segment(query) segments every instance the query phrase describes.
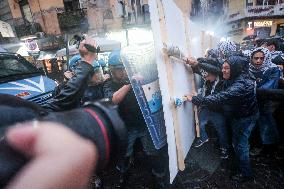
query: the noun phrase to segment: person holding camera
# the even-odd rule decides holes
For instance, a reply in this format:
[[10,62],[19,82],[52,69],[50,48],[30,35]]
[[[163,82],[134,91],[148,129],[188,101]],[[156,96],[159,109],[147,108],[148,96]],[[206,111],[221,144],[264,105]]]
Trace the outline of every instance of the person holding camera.
[[[110,161],[114,160],[126,153],[126,145],[127,131],[121,119],[118,114],[116,106],[109,101],[105,100],[85,103],[83,107],[68,111],[56,112],[46,112],[42,107],[35,103],[10,95],[4,94],[0,94],[0,118],[1,122],[0,133],[0,188],[5,188],[12,180],[18,183],[23,179],[30,187],[33,183],[35,188],[84,188],[87,181],[91,176],[90,172],[94,171],[98,172],[104,169]],[[95,154],[95,161],[91,160],[94,155],[89,149],[91,145]],[[42,187],[36,187],[42,179],[43,180]],[[36,174],[35,177],[24,176]],[[72,137],[78,134],[82,137]],[[47,176],[46,178],[38,179],[34,179]],[[76,133],[72,135],[70,130]],[[82,174],[83,178],[78,174]]]
[[80,42],[79,46],[78,46],[81,59],[77,64],[75,69],[74,74],[60,90],[58,94],[52,99],[52,101],[45,105],[43,107],[49,111],[58,111],[69,110],[80,106],[80,102],[86,88],[94,73],[94,70],[92,64],[97,58],[97,46],[95,40],[87,36],[83,38]]
[[81,137],[69,129],[57,123],[47,122],[26,122],[28,123],[19,124],[9,129],[6,134],[6,139],[11,146],[27,156],[32,158],[31,159],[28,164],[21,169],[11,181],[7,184],[6,189],[27,188],[31,188],[44,189],[49,188],[66,189],[85,189],[90,185],[89,181],[98,160],[98,155],[96,146],[88,140]]

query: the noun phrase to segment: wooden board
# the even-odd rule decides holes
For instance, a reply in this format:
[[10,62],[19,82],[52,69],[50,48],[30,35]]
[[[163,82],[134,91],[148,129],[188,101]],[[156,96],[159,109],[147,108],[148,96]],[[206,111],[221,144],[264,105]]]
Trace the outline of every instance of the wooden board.
[[173,182],[174,179],[179,170],[184,170],[184,160],[188,153],[196,134],[194,120],[193,105],[189,102],[187,102],[179,108],[173,108],[173,98],[178,97],[194,92],[196,86],[194,80],[193,73],[189,72],[181,60],[168,57],[166,53],[163,50],[164,47],[177,46],[181,50],[183,54],[187,56],[191,55],[197,57],[203,56],[206,48],[208,48],[209,44],[213,45],[213,41],[208,36],[205,31],[202,32],[200,25],[196,25],[190,21],[188,17],[191,5],[190,1],[184,0],[151,0],[149,2],[151,19],[151,24],[153,32],[157,65],[158,69],[159,81],[162,96],[162,100],[165,123],[166,127],[169,158],[170,181]]

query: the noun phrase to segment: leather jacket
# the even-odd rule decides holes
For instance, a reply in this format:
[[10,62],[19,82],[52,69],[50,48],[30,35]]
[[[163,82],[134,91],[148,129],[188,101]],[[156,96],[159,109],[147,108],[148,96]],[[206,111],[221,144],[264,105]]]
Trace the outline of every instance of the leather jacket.
[[77,66],[76,65],[75,75],[71,78],[68,81],[61,89],[59,93],[53,98],[51,102],[48,103],[43,106],[47,111],[63,111],[72,109],[77,107],[80,105],[80,101],[88,84],[91,79],[94,72],[93,67],[92,65],[86,62],[82,61],[81,60]]

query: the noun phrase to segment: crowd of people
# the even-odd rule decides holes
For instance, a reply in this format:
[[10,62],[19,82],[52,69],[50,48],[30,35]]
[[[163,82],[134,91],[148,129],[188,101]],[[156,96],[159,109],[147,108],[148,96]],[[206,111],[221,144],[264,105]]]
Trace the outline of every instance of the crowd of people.
[[277,45],[276,41],[271,40],[264,43],[259,47],[255,47],[250,53],[245,55],[240,51],[238,51],[235,44],[229,41],[220,42],[217,49],[211,49],[206,53],[207,58],[200,58],[198,59],[190,58],[186,61],[193,69],[195,73],[200,74],[204,80],[204,83],[198,94],[188,94],[186,99],[199,107],[200,132],[200,137],[195,141],[194,147],[200,147],[209,140],[204,126],[210,121],[217,132],[220,148],[220,157],[224,159],[228,158],[229,154],[230,140],[233,147],[237,166],[233,171],[232,179],[239,182],[243,182],[253,180],[253,171],[250,164],[249,155],[257,155],[256,149],[250,149],[249,139],[252,132],[257,126],[262,145],[262,153],[267,153],[271,154],[276,153],[279,140],[279,133],[273,115],[276,106],[271,94],[269,98],[264,98],[260,91],[270,91],[273,95],[273,89],[277,89],[283,78],[283,66],[284,54],[280,51],[276,52]]
[[[198,148],[210,140],[205,129],[207,122],[211,122],[217,132],[220,149],[220,158],[225,159],[229,158],[231,145],[233,149],[236,162],[236,166],[232,179],[238,182],[244,182],[253,180],[253,171],[250,164],[249,138],[253,130],[258,127],[259,133],[263,146],[263,150],[268,149],[272,152],[276,151],[279,135],[273,114],[276,105],[272,102],[270,89],[280,88],[278,84],[283,76],[283,66],[284,56],[282,52],[275,51],[278,45],[270,41],[254,49],[247,56],[238,50],[233,42],[226,41],[219,43],[217,48],[208,50],[205,57],[197,59],[190,57],[186,61],[187,65],[192,67],[194,73],[199,74],[203,79],[203,85],[197,94],[190,94],[186,96],[188,101],[198,106],[200,126],[200,137],[195,140],[194,147]],[[129,167],[135,141],[139,139],[152,167],[153,183],[152,188],[165,188],[169,187],[167,145],[157,151],[152,141],[130,83],[130,79],[139,80],[143,79],[138,76],[128,79],[127,74],[119,51],[112,52],[109,56],[108,63],[109,71],[106,75],[97,61],[96,41],[87,37],[79,44],[79,51],[80,55],[72,57],[69,64],[70,69],[64,73],[65,81],[57,87],[54,93],[54,99],[43,107],[46,111],[55,112],[69,110],[79,107],[86,102],[107,98],[114,104],[118,105],[118,111],[125,124],[128,132],[126,153],[116,162],[116,168],[120,175],[117,187],[121,188],[127,185]],[[63,142],[53,129],[48,128],[47,123],[40,123],[44,131],[35,134],[28,128],[22,127],[21,131],[13,130],[8,132],[8,141],[18,149],[27,154],[32,154],[33,159],[40,160],[47,154],[55,152],[52,148],[61,149],[53,146],[49,148],[37,149],[42,145],[37,145],[37,141],[42,144],[37,135],[41,134],[48,143]],[[91,151],[89,143],[84,140],[80,140],[71,134],[67,138],[72,144],[77,141],[83,155],[86,154],[86,158],[76,159],[78,151],[74,155],[72,165],[81,165],[88,170],[84,177],[90,177],[97,158],[95,147]],[[32,165],[18,176],[9,186],[19,186],[19,183],[28,183],[31,181],[25,176],[34,166],[37,171],[44,165],[34,160]],[[57,172],[61,174],[67,174],[69,185],[73,183],[74,187],[67,188],[84,188],[88,183],[84,179],[81,184],[77,182],[72,182],[71,178],[75,179],[83,170],[78,168],[73,175],[65,172]],[[32,144],[34,149],[27,149],[20,144]],[[98,175],[95,180],[98,188],[102,186]],[[50,132],[55,137],[53,142],[46,134]],[[85,48],[85,44],[93,46],[94,51]],[[261,97],[257,92],[267,94]],[[94,165],[86,164],[86,159]],[[59,125],[58,127],[60,132],[64,131]],[[51,171],[52,179],[56,179]],[[70,156],[73,156],[70,147]],[[251,154],[256,153],[251,150]]]

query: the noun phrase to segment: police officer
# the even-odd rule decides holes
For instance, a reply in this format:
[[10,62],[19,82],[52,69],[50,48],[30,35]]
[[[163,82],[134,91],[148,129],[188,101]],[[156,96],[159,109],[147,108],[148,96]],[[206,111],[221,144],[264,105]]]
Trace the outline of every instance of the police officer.
[[81,41],[79,47],[79,51],[81,59],[78,63],[74,72],[74,76],[70,78],[66,84],[61,88],[59,93],[54,97],[52,101],[43,107],[49,111],[60,111],[69,110],[78,107],[80,104],[80,100],[82,97],[89,81],[91,78],[94,72],[92,64],[97,58],[97,46],[95,40],[87,36],[84,40]]
[[94,69],[94,73],[91,80],[88,85],[87,89],[85,90],[82,102],[93,101],[98,100],[104,98],[103,87],[106,80],[104,76],[102,68],[97,60],[93,64]]
[[[104,86],[104,92],[107,98],[111,99],[113,103],[118,104],[119,113],[125,124],[128,130],[128,143],[127,152],[124,157],[119,160],[117,167],[120,173],[120,179],[117,187],[122,187],[126,184],[127,178],[127,172],[129,168],[129,159],[133,152],[133,147],[136,140],[139,139],[142,143],[144,152],[146,153],[149,159],[153,162],[152,167],[153,180],[156,181],[155,184],[162,184],[166,175],[165,166],[168,164],[161,159],[163,159],[162,150],[156,150],[152,141],[141,112],[133,91],[125,69],[121,59],[120,52],[116,51],[111,53],[109,57],[109,65],[111,76],[111,80],[107,82]],[[164,188],[161,186],[155,186],[155,188]],[[136,76],[135,79],[139,80],[142,79]]]

